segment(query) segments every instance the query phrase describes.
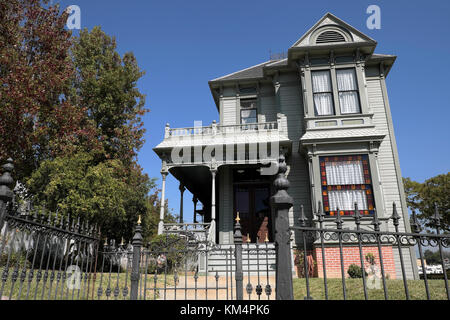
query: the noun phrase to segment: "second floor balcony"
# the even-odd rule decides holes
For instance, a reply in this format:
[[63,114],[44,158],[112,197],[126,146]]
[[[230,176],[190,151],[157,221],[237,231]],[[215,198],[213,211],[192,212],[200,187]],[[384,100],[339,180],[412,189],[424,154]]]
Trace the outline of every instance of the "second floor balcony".
[[166,150],[177,147],[193,147],[200,146],[240,144],[257,143],[267,143],[279,141],[288,141],[287,134],[280,118],[278,121],[253,123],[230,125],[222,125],[215,122],[208,126],[199,126],[179,128],[171,128],[169,124],[166,124],[163,141],[159,145],[155,147],[155,151],[159,151]]

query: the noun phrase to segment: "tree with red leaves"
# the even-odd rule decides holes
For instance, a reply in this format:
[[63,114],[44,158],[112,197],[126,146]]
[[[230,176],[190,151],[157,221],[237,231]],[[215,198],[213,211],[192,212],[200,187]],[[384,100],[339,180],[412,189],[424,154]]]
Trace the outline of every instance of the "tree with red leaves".
[[95,128],[87,116],[87,109],[72,103],[68,97],[75,74],[69,51],[72,45],[71,32],[64,28],[68,16],[66,12],[60,13],[59,5],[43,6],[49,1],[31,0],[0,0],[0,158],[12,157],[15,161],[16,177],[20,180],[30,176],[33,171],[37,169],[42,161],[70,153],[80,146],[94,150],[102,148],[95,138]]

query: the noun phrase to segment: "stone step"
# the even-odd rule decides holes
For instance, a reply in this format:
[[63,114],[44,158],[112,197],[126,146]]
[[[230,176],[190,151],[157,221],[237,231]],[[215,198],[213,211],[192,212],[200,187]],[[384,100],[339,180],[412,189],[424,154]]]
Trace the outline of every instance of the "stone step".
[[[257,275],[264,277],[269,273],[269,275],[273,275],[275,271],[276,258],[275,251],[275,247],[273,243],[265,245],[265,244],[260,245],[252,244],[243,244],[242,261],[242,265],[244,274]],[[235,268],[235,258],[225,254],[220,250],[226,250],[230,248],[234,249],[234,245],[220,245],[218,250],[210,251],[208,258],[208,273],[217,273],[220,275],[232,273],[234,274]]]

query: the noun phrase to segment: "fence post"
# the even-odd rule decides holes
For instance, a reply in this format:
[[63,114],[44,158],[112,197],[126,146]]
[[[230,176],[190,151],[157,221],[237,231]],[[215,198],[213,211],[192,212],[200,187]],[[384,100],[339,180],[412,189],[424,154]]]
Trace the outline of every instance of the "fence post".
[[132,241],[133,250],[132,263],[131,281],[130,296],[130,300],[138,300],[138,293],[140,273],[140,261],[141,249],[143,240],[141,232],[142,232],[141,221],[140,215],[139,217]]
[[236,286],[236,300],[243,300],[243,280],[242,257],[242,237],[239,213],[237,213],[234,235],[235,252],[236,268],[235,276]]
[[273,183],[276,193],[272,196],[270,201],[275,215],[275,238],[276,260],[276,300],[293,300],[292,264],[291,261],[290,235],[289,224],[289,210],[293,204],[293,198],[286,192],[290,185],[285,176],[287,169],[284,155],[279,156],[278,172],[277,177]]
[[0,178],[0,233],[3,228],[5,217],[6,219],[7,207],[7,203],[13,200],[14,194],[10,188],[14,181],[11,174],[14,168],[13,161],[10,157],[8,160],[7,158],[7,163],[2,166],[4,172]]

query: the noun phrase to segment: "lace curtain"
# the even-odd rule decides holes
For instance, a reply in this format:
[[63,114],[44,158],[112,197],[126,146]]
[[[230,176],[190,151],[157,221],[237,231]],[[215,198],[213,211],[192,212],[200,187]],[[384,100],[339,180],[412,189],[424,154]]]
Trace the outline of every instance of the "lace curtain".
[[342,114],[355,113],[360,113],[360,108],[358,94],[358,88],[356,78],[355,69],[341,69],[336,71],[340,105]]
[[312,72],[312,80],[314,96],[314,101],[315,111],[317,115],[330,115],[334,114],[333,107],[333,100],[330,72],[326,70],[324,71],[316,71]]
[[366,195],[364,190],[336,190],[334,191],[329,191],[328,195],[329,199],[330,210],[333,211],[337,210],[338,207],[340,211],[341,210],[354,210],[354,204],[356,201],[359,210],[368,210]]
[[[325,166],[327,181],[327,185],[355,185],[364,184],[364,177],[362,161],[345,161],[327,162]],[[367,202],[365,190],[330,190],[328,193],[330,206],[330,210],[334,211],[338,208],[341,210],[353,210],[355,201],[357,203],[360,210],[367,210]]]

